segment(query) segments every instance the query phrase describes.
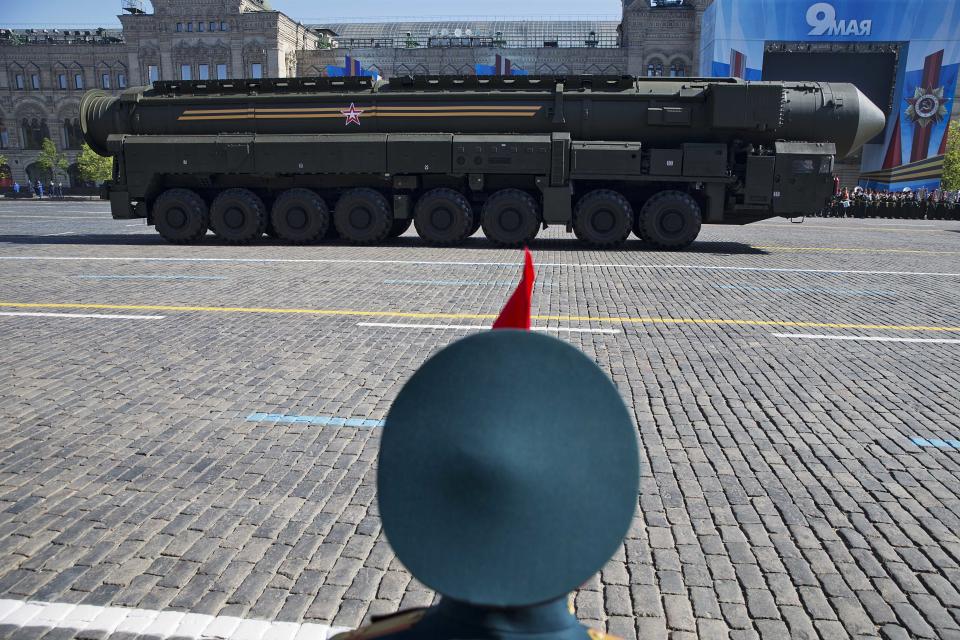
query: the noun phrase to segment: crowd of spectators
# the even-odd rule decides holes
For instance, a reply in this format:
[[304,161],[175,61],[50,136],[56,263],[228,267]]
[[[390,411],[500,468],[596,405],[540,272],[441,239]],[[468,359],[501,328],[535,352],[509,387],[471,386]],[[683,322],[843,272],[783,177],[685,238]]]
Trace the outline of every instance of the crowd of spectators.
[[886,218],[917,219],[937,219],[956,220],[960,219],[960,190],[953,191],[941,189],[932,190],[924,189],[915,190],[905,189],[899,192],[881,191],[859,187],[839,189],[829,204],[819,214],[824,217]]

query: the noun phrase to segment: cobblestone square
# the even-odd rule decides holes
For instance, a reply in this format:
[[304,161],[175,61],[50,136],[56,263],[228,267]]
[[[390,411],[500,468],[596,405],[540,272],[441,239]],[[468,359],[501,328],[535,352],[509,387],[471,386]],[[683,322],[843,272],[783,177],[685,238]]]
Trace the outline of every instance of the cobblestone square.
[[[324,637],[331,627],[353,627],[374,615],[430,604],[435,596],[400,566],[383,535],[377,513],[375,472],[381,422],[404,381],[435,351],[493,320],[520,275],[521,252],[493,248],[479,235],[458,249],[432,249],[410,234],[382,247],[286,246],[265,241],[249,247],[166,245],[143,222],[110,220],[105,202],[0,203],[0,636],[29,638],[236,637]],[[802,225],[775,219],[745,227],[707,227],[689,252],[653,252],[633,238],[621,251],[590,251],[559,230],[547,230],[532,247],[538,271],[533,324],[581,348],[611,376],[636,419],[643,468],[637,515],[621,550],[575,597],[578,617],[621,638],[960,638],[960,222],[809,219]]]

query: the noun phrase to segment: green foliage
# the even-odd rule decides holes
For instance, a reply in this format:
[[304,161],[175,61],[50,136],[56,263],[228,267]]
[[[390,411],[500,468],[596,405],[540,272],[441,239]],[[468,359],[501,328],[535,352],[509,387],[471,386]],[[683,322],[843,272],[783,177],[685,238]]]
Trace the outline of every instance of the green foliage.
[[87,143],[83,142],[77,161],[78,168],[81,179],[86,182],[101,183],[112,178],[112,158],[101,156],[92,150]]
[[45,138],[42,143],[42,147],[40,153],[37,158],[37,164],[45,174],[49,175],[56,176],[57,172],[65,172],[68,166],[68,162],[65,155],[59,152],[51,139]]
[[960,120],[955,120],[951,125],[949,131],[949,135],[944,162],[943,178],[942,183],[943,188],[950,190],[955,190],[960,189]]
[[1,154],[0,155],[0,166],[6,165],[8,164],[8,160],[5,155]]

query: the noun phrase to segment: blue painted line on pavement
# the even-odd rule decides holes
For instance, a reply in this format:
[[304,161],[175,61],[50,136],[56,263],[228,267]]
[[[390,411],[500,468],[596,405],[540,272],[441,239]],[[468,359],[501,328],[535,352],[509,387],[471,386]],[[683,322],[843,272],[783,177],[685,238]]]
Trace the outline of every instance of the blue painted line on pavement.
[[856,290],[832,288],[804,288],[782,287],[766,287],[739,285],[716,285],[717,289],[783,293],[824,293],[844,295],[896,295],[896,292],[884,290]]
[[252,413],[245,419],[250,422],[271,422],[287,424],[307,424],[319,426],[341,426],[363,428],[380,428],[384,426],[384,421],[378,420],[355,418],[347,418],[331,416],[303,416],[282,414]]
[[952,439],[948,440],[938,439],[929,439],[918,437],[912,437],[911,441],[918,446],[923,447],[930,447],[940,449],[951,449],[960,450],[960,440],[956,440]]
[[151,279],[156,280],[223,280],[227,279],[226,277],[210,276],[169,275],[158,275],[154,276],[146,275],[82,275],[74,277],[81,279],[102,279],[125,280]]

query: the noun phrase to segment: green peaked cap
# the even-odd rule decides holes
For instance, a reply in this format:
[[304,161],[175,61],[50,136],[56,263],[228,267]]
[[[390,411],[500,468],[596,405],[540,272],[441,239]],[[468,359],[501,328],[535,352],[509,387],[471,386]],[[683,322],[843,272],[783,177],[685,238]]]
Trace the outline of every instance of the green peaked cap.
[[638,500],[639,462],[636,428],[617,390],[605,373],[579,350],[555,338],[525,331],[502,330],[479,333],[454,343],[429,359],[404,386],[388,414],[382,437],[377,480],[379,508],[386,536],[400,559],[418,580],[449,598],[480,606],[519,607],[546,602],[570,593],[600,569],[617,550],[630,525]]

